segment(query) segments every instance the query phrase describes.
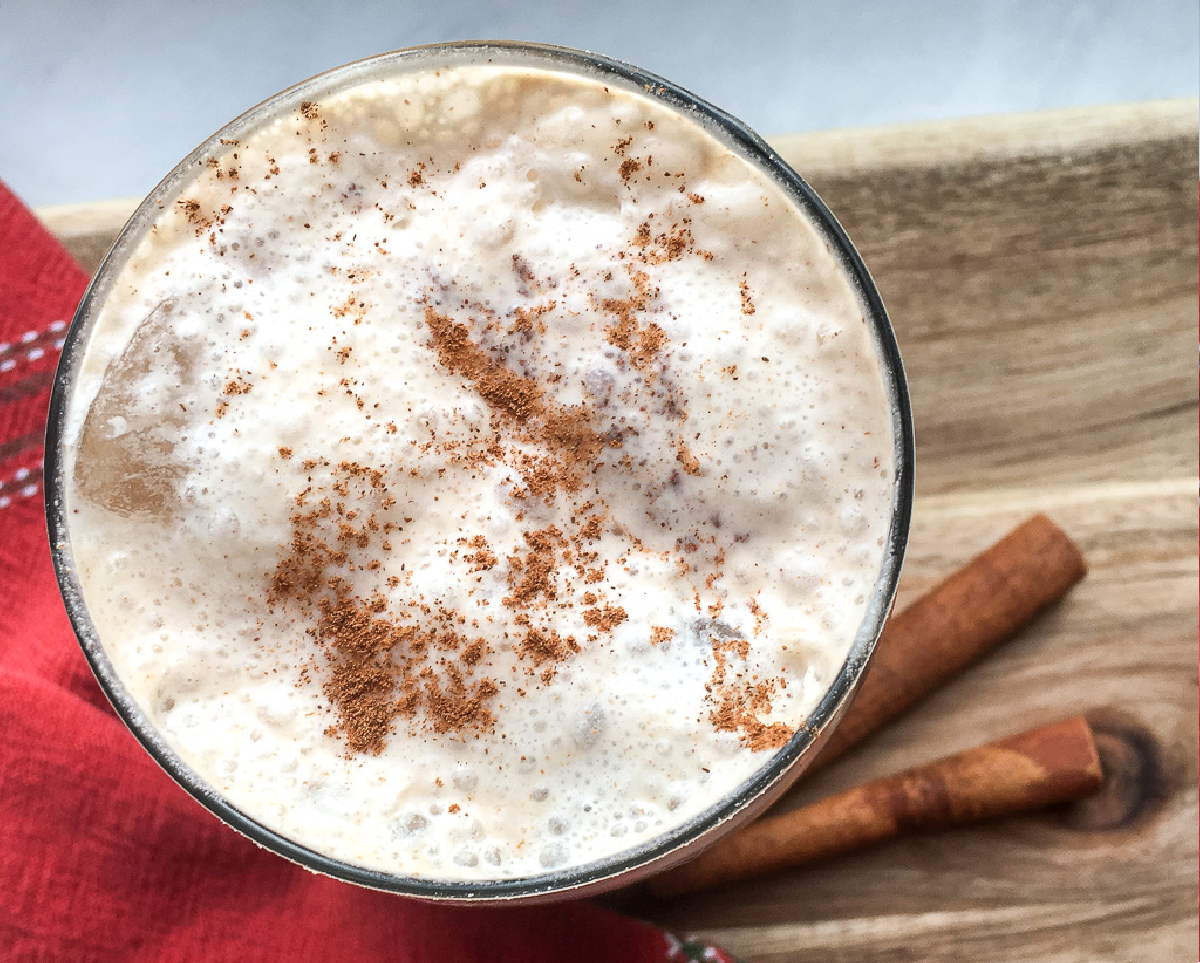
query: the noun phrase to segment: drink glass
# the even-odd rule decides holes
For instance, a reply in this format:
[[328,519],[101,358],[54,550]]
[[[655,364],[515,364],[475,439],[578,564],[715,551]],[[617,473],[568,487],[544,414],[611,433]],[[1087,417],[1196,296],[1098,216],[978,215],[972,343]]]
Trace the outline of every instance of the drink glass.
[[[664,79],[630,65],[595,54],[554,46],[506,42],[471,42],[409,48],[352,63],[311,78],[255,106],[208,139],[150,193],[117,238],[86,291],[67,334],[51,400],[45,459],[46,512],[53,560],[66,609],[87,660],[114,709],[155,760],[182,787],[225,823],[263,846],[314,871],[368,887],[432,900],[486,902],[567,898],[616,888],[677,864],[764,810],[800,775],[828,738],[861,682],[893,600],[908,535],[913,491],[914,442],[906,381],[891,325],[874,283],[847,235],[813,190],[764,141],[735,118]],[[786,744],[747,781],[734,787],[711,808],[639,846],[600,860],[515,879],[453,881],[407,877],[353,865],[294,842],[247,816],[211,787],[173,752],[120,680],[90,618],[73,560],[69,517],[65,512],[64,423],[80,363],[108,291],[162,209],[176,201],[189,173],[218,144],[328,93],[400,70],[495,62],[581,75],[652,98],[676,112],[694,118],[725,145],[768,174],[822,235],[858,296],[876,350],[889,407],[896,467],[890,523],[881,567],[863,619],[847,657],[814,711]]]

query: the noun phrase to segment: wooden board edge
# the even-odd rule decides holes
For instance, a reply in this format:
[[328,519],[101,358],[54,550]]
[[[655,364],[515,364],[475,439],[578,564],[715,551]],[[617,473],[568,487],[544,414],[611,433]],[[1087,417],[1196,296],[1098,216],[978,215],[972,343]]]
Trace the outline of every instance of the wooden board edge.
[[[1084,482],[1065,484],[1046,484],[1035,488],[1015,487],[994,487],[967,491],[917,496],[913,512],[923,518],[952,517],[964,519],[991,516],[1000,511],[1052,512],[1057,508],[1083,504],[1122,503],[1134,505],[1149,500],[1163,498],[1193,499],[1200,495],[1200,481],[1195,475],[1127,480]],[[1188,512],[1188,517],[1194,525],[1193,512]]]
[[[856,128],[768,138],[771,144],[785,160],[803,174],[820,172],[841,173],[885,167],[938,166],[973,160],[1075,152],[1108,145],[1182,136],[1200,137],[1200,99],[1178,99],[1096,107],[1086,107],[867,128]],[[106,200],[43,206],[34,211],[51,232],[60,238],[111,237],[117,233],[139,205],[141,198],[125,197]]]
[[1071,154],[1113,145],[1200,135],[1200,99],[1174,99],[1092,107],[1083,107],[864,128],[855,128],[767,138],[783,159],[803,174],[821,172],[835,174],[883,168],[906,167],[929,168],[977,161],[1057,154]]
[[124,197],[103,200],[34,207],[34,213],[53,235],[61,239],[88,237],[114,237],[125,224],[141,202],[141,197]]

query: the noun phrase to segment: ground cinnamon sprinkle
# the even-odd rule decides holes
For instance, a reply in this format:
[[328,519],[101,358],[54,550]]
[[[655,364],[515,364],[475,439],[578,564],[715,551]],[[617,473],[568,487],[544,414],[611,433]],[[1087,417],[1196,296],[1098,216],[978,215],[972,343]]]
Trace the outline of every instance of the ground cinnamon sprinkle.
[[[470,677],[489,651],[484,638],[467,639],[460,630],[466,619],[449,609],[413,606],[419,614],[389,612],[389,600],[378,594],[367,600],[354,595],[345,576],[355,568],[347,545],[363,551],[385,527],[378,522],[376,508],[348,508],[348,503],[382,506],[389,498],[384,471],[345,461],[330,468],[330,487],[339,500],[326,496],[310,509],[304,496],[298,496],[290,548],[269,579],[268,605],[290,605],[316,620],[312,634],[330,667],[323,690],[337,714],[337,723],[326,732],[345,741],[347,753],[380,753],[397,719],[406,718],[411,726],[441,734],[490,729],[494,722],[490,704],[500,688],[487,676],[473,682]],[[458,660],[434,659],[438,652],[456,653]]]
[[470,563],[472,572],[490,570],[497,564],[498,558],[491,550],[486,538],[480,534],[469,539],[460,539],[460,542],[475,550],[472,554],[465,556],[465,560]]
[[554,600],[557,596],[555,577],[556,568],[554,551],[561,544],[562,534],[555,526],[546,529],[525,533],[524,537],[531,550],[523,558],[516,556],[510,557],[509,583],[512,593],[503,599],[504,605],[511,607],[526,607],[540,600]]
[[518,307],[514,312],[516,320],[510,330],[512,334],[535,331],[535,327],[538,334],[546,335],[547,329],[542,316],[554,310],[557,306],[557,302],[551,299],[548,303],[531,308]]
[[387,657],[393,647],[402,641],[395,633],[395,627],[384,620],[375,618],[371,610],[348,598],[333,604],[326,599],[318,625],[317,640],[325,644],[333,669],[323,689],[339,712],[339,725],[332,731],[340,731],[350,753],[369,752],[376,754],[382,749],[393,718],[402,713],[410,714],[416,710],[415,699],[399,700],[393,696],[397,681],[393,662]]
[[197,226],[197,237],[202,230],[207,228],[212,224],[211,219],[203,217],[201,213],[201,205],[197,200],[191,199],[180,199],[176,204],[184,214],[188,222]]
[[750,295],[748,282],[743,278],[739,283],[739,288],[741,303],[741,313],[744,315],[753,315],[755,312],[755,307]]
[[444,667],[450,681],[448,687],[442,691],[438,676],[428,667],[420,673],[427,686],[426,711],[430,719],[433,732],[440,734],[457,732],[467,728],[487,730],[493,726],[493,715],[487,703],[499,693],[499,687],[489,678],[482,679],[472,692],[457,668],[451,663]]
[[747,601],[748,608],[755,620],[754,633],[756,636],[760,634],[763,624],[767,618],[766,614],[759,605],[756,599],[752,598]]
[[542,412],[542,389],[531,379],[518,375],[501,362],[497,361],[471,340],[467,327],[438,312],[430,305],[425,310],[425,322],[432,335],[432,342],[443,365],[472,382],[476,390],[493,409],[518,422],[526,422],[530,417]]
[[570,652],[579,652],[580,648],[573,636],[562,637],[553,629],[545,631],[530,629],[521,640],[517,650],[521,658],[530,658],[536,668],[548,661],[555,662],[563,661]]
[[584,523],[579,532],[579,537],[588,540],[595,540],[601,537],[603,526],[603,518],[598,515],[593,515]]
[[640,252],[638,258],[642,263],[653,265],[677,260],[689,253],[694,253],[708,261],[713,257],[710,252],[696,248],[694,238],[689,227],[690,218],[684,218],[682,225],[674,223],[668,231],[653,236],[649,220],[643,222],[639,227],[632,243]]
[[[710,712],[710,720],[717,731],[738,734],[741,745],[753,751],[779,750],[795,735],[795,730],[782,723],[767,724],[762,722],[747,703],[753,701],[753,696],[733,691],[723,691],[719,697],[718,705]],[[769,706],[765,710],[759,706],[757,712],[769,711]]]
[[689,475],[696,476],[700,474],[700,466],[699,459],[693,456],[685,441],[681,439],[678,444],[677,449],[676,459],[682,466],[685,473]]
[[660,326],[652,321],[641,327],[637,314],[644,311],[657,293],[649,287],[649,277],[643,271],[636,271],[631,274],[636,293],[626,298],[605,298],[598,304],[602,311],[616,316],[617,324],[604,327],[608,342],[628,354],[635,369],[644,370],[652,364],[656,355],[666,342],[666,335]]
[[776,750],[786,744],[796,731],[783,723],[764,723],[760,717],[771,713],[776,682],[745,680],[732,661],[744,663],[750,653],[749,641],[728,631],[714,616],[710,624],[722,634],[710,636],[714,666],[708,687],[709,700],[714,706],[708,717],[716,730],[737,734],[742,745],[753,751]]
[[[604,462],[604,450],[621,448],[643,414],[670,426],[664,462],[679,465],[658,478],[633,484],[653,499],[701,474],[701,462],[680,428],[688,414],[670,366],[675,349],[654,314],[662,309],[651,271],[688,255],[711,261],[712,253],[697,249],[687,216],[669,225],[648,217],[614,260],[628,275],[629,289],[623,297],[588,295],[621,371],[634,373],[634,389],[586,383],[587,406],[560,404],[555,397],[559,375],[531,376],[526,353],[548,338],[570,302],[547,296],[561,282],[537,277],[527,260],[515,253],[511,263],[521,296],[541,299],[502,311],[452,295],[455,282],[437,282],[425,292],[423,319],[437,363],[486,404],[490,428],[470,438],[411,439],[414,452],[441,458],[437,472],[512,469],[507,489],[517,522],[532,519],[517,545],[492,545],[484,535],[467,531],[447,541],[446,565],[458,566],[465,585],[495,578],[508,587],[487,623],[500,618],[490,633],[438,599],[416,593],[403,562],[404,529],[413,517],[399,518],[388,480],[419,477],[412,464],[379,468],[328,458],[308,459],[309,487],[296,496],[291,539],[269,578],[268,604],[300,613],[326,665],[322,689],[335,715],[327,733],[343,741],[348,754],[381,752],[393,731],[463,737],[488,731],[497,724],[493,707],[504,683],[493,660],[507,652],[536,683],[552,685],[561,664],[630,620],[603,585],[608,565],[627,566],[646,546],[615,517],[590,479],[605,467],[636,474],[643,468],[626,453]],[[768,723],[776,683],[743,678],[751,644],[718,620],[725,604],[716,585],[725,554],[712,528],[679,534],[674,550],[661,553],[694,588],[696,612],[702,612],[701,583],[708,594],[707,619],[696,620],[713,631],[709,721],[717,731],[735,733],[742,745],[754,751],[779,748],[793,733],[781,723]],[[330,311],[361,324],[371,305],[356,293]],[[341,378],[339,387],[367,417],[369,398],[357,379]],[[353,347],[338,334],[328,349],[354,374]],[[619,170],[625,183],[651,162],[625,155]],[[646,625],[653,646],[669,646],[677,630]],[[564,615],[593,631],[582,640],[562,629]],[[564,493],[570,509],[556,516],[568,535],[545,514]],[[379,572],[376,591],[356,592],[361,573]],[[244,394],[253,387],[239,376],[226,383],[224,395]],[[743,313],[755,311],[745,277],[739,285]],[[414,189],[427,181],[423,163],[407,176]],[[767,616],[751,599],[756,637]],[[483,613],[496,596],[476,600],[475,614]],[[620,156],[632,143],[626,139],[615,150]],[[652,413],[638,400],[654,398]]]
[[605,444],[592,428],[592,413],[581,407],[564,408],[547,402],[543,390],[536,382],[513,371],[503,362],[496,359],[472,339],[468,328],[427,304],[425,311],[425,321],[441,363],[448,369],[465,378],[500,420],[526,429],[529,440],[549,450],[555,458],[527,461],[523,473],[531,495],[550,498],[560,485],[575,491],[579,486],[581,476],[595,461]]
[[623,607],[606,605],[601,608],[584,609],[583,616],[585,624],[603,631],[611,631],[618,625],[627,620],[627,613]]

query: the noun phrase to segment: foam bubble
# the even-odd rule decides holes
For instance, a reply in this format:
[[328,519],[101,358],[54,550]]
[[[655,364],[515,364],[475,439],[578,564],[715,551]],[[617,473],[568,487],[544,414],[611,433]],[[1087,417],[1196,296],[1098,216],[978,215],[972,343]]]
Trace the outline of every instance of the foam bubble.
[[559,843],[550,843],[544,845],[540,848],[538,857],[540,865],[544,868],[556,868],[566,863],[569,858],[569,851],[566,845]]

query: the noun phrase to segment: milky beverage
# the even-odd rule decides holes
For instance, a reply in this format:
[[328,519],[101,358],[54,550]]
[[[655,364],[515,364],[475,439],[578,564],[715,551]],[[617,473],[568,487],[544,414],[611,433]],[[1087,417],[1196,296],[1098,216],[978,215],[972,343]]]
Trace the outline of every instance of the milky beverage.
[[893,429],[877,350],[855,291],[824,238],[772,180],[693,119],[644,94],[579,75],[528,66],[464,65],[376,74],[283,107],[256,127],[222,141],[189,172],[108,290],[66,409],[66,511],[77,573],[100,640],[119,677],[172,751],[236,808],[294,842],[357,866],[436,881],[522,878],[595,862],[642,846],[710,810],[771,761],[831,685],[863,621],[883,563],[895,480]]

